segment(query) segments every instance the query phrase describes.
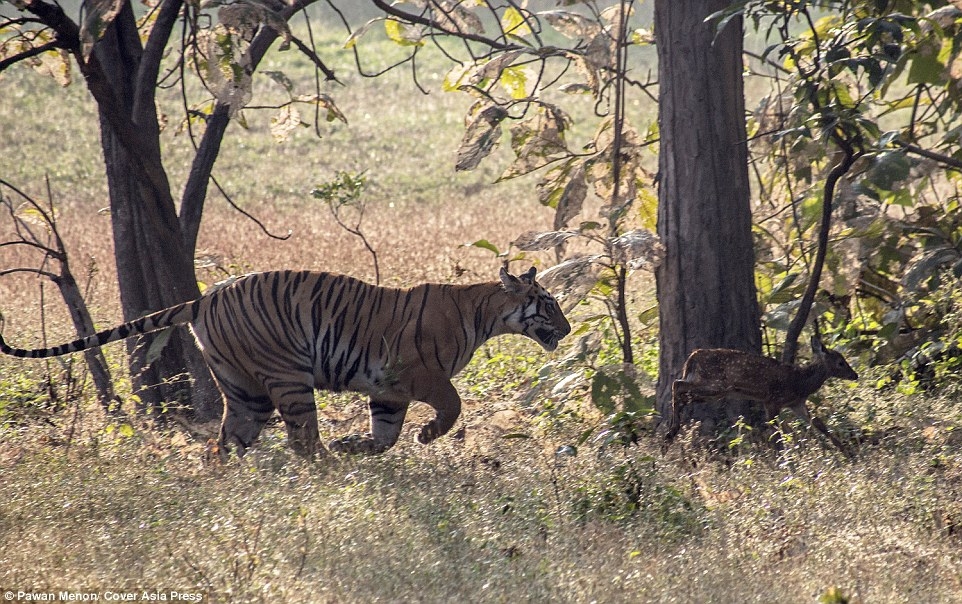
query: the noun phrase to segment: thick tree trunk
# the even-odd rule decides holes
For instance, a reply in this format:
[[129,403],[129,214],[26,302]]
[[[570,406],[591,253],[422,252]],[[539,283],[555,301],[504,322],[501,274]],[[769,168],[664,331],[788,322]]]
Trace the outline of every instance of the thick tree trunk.
[[[128,320],[200,296],[193,269],[192,251],[188,250],[183,239],[166,175],[161,160],[159,132],[153,100],[153,77],[145,83],[151,87],[149,95],[137,87],[142,50],[130,5],[126,5],[96,47],[95,54],[113,94],[114,108],[122,110],[132,123],[138,151],[135,155],[119,138],[104,103],[100,103],[102,140],[110,195],[115,253],[124,319]],[[156,360],[148,364],[147,353],[155,336],[148,336],[129,342],[131,377],[144,409],[155,409],[166,403],[191,403],[195,416],[202,420],[217,416],[221,405],[207,367],[191,337],[184,329],[179,328]],[[192,397],[186,368],[194,378],[196,387]]]
[[[658,408],[664,419],[670,418],[671,383],[679,377],[685,360],[694,348],[723,347],[759,352],[761,347],[759,310],[756,297],[742,74],[742,23],[734,18],[720,35],[703,19],[728,5],[730,0],[656,0],[655,23],[659,68],[660,138],[658,231],[666,249],[666,257],[656,273],[657,292],[660,308],[660,370],[657,390]],[[692,411],[708,431],[742,414],[753,420],[757,413],[740,406],[699,405]]]

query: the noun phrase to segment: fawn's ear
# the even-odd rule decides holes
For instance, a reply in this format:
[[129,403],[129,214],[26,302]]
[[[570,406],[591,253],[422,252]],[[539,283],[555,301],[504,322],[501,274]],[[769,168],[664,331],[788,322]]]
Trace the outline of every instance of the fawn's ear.
[[826,350],[820,339],[819,335],[811,335],[810,343],[813,353],[818,356],[823,356],[826,354]]

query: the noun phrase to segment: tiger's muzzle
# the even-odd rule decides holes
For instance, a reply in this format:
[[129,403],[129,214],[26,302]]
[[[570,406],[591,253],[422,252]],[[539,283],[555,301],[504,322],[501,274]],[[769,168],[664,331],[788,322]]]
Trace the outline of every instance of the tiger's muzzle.
[[553,326],[545,326],[537,327],[534,331],[538,341],[546,351],[554,351],[557,347],[561,339],[568,335],[572,330],[566,319],[562,318],[563,325]]

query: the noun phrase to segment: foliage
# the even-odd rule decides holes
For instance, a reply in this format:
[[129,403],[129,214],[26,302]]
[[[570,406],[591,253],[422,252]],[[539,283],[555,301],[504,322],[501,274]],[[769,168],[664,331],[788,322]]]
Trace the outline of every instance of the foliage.
[[758,290],[767,309],[766,326],[777,331],[784,331],[814,268],[812,241],[822,206],[834,200],[821,194],[843,154],[851,158],[846,170],[839,173],[835,199],[838,209],[825,264],[828,275],[816,300],[816,312],[828,321],[827,329],[856,340],[872,354],[865,360],[882,362],[903,356],[909,348],[940,337],[937,318],[926,326],[924,299],[943,275],[962,274],[962,231],[959,227],[959,188],[962,153],[957,132],[962,99],[958,66],[962,64],[962,10],[948,3],[864,2],[812,2],[778,3],[745,0],[717,14],[721,28],[733,17],[744,16],[769,45],[756,56],[756,72],[772,82],[771,92],[761,99],[751,119],[753,163],[762,202],[755,213],[759,257]]
[[[311,191],[312,197],[325,201],[336,223],[347,232],[360,239],[366,249],[372,258],[375,274],[375,284],[380,285],[380,271],[377,253],[373,247],[362,229],[362,224],[367,203],[360,198],[367,182],[364,173],[355,173],[338,171],[332,180],[317,186]],[[351,215],[354,219],[349,219],[347,215]]]
[[915,301],[916,305],[910,318],[914,323],[917,335],[915,340],[917,344],[908,349],[897,359],[893,371],[878,381],[878,387],[885,387],[897,380],[899,390],[906,394],[913,394],[937,386],[957,389],[960,384],[959,377],[962,364],[962,294],[957,276],[947,275],[941,281],[922,291]]

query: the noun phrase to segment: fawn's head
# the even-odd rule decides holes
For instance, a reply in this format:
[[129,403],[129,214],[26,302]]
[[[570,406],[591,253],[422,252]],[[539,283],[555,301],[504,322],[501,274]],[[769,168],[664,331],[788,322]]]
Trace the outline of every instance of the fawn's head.
[[839,352],[826,348],[822,343],[818,336],[812,336],[810,341],[812,350],[817,363],[827,367],[829,377],[834,377],[849,380],[858,380],[858,375]]

